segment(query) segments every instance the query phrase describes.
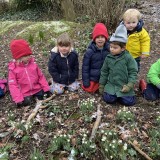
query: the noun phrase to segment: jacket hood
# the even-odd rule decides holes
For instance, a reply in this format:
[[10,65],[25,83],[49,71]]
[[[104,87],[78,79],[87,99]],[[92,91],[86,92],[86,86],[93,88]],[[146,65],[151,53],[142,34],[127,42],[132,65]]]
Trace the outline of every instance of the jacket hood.
[[[56,45],[51,51],[51,53],[56,53],[61,55],[61,57],[66,57],[58,51],[58,47]],[[74,52],[74,48],[71,48],[68,54],[69,55],[73,50]]]
[[[143,28],[144,23],[142,19],[140,19],[137,25],[134,30],[131,31],[127,30],[127,34],[131,34],[135,32],[139,32],[142,31],[142,26]],[[124,24],[123,20],[120,24]]]
[[[26,65],[22,62],[21,62],[18,64],[14,58],[13,60],[9,62],[8,66],[9,70],[13,70],[17,65],[20,66],[24,66]],[[28,64],[36,62],[35,61],[35,59],[33,57],[29,59]]]
[[89,44],[88,49],[92,49],[93,51],[102,50],[107,50],[109,53],[109,42],[107,41],[104,45],[103,49],[101,49],[97,47],[95,42],[93,41],[92,40]]

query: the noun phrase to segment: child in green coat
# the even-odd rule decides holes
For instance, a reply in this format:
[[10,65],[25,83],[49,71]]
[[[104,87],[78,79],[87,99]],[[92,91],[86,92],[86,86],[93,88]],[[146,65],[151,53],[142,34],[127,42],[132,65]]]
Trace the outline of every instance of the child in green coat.
[[124,105],[131,106],[135,104],[135,100],[134,85],[136,82],[137,76],[137,72],[138,70],[136,62],[129,52],[125,50],[125,48],[127,40],[127,32],[126,27],[122,24],[120,25],[119,25],[115,32],[110,39],[110,54],[107,55],[104,62],[101,70],[101,74],[99,84],[100,82],[99,92],[103,94],[103,98],[105,102],[110,103],[114,103],[117,101]]
[[144,98],[148,100],[154,101],[158,99],[159,97],[160,99],[160,58],[159,60],[152,64],[147,75],[147,82],[146,84],[144,80],[140,80],[140,89],[142,92]]

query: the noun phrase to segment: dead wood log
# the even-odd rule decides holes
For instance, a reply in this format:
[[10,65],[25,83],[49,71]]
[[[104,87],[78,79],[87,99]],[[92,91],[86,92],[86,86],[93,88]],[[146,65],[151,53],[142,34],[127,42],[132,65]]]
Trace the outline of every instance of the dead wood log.
[[93,128],[92,131],[90,138],[91,141],[95,136],[96,133],[101,120],[102,115],[101,117],[102,113],[102,111],[100,111],[100,105],[98,105],[97,110],[97,117]]
[[148,160],[154,160],[152,159],[144,152],[137,146],[129,140],[128,143],[132,145],[135,149],[137,151]]
[[39,110],[40,109],[46,108],[48,106],[43,106],[42,104],[46,102],[49,102],[53,97],[54,99],[55,95],[54,93],[52,96],[44,100],[40,101],[38,100],[35,107],[30,115],[27,120],[27,124],[28,123],[35,117]]

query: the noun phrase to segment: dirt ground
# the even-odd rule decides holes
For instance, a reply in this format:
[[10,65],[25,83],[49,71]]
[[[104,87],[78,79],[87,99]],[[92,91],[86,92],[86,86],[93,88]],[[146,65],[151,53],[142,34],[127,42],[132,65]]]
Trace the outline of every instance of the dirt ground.
[[[30,156],[33,152],[34,148],[38,148],[45,157],[45,159],[67,159],[69,153],[60,151],[55,153],[48,153],[47,151],[54,136],[62,133],[66,133],[71,132],[74,137],[78,137],[83,129],[88,131],[87,133],[88,137],[91,133],[95,120],[87,121],[84,115],[82,116],[79,111],[79,104],[82,99],[95,98],[94,105],[95,109],[91,112],[85,114],[88,115],[93,115],[97,110],[97,106],[100,106],[101,111],[103,112],[102,116],[101,123],[109,123],[110,127],[107,129],[112,129],[117,128],[116,118],[116,114],[118,110],[125,107],[119,104],[110,105],[103,102],[101,95],[97,94],[92,94],[86,93],[81,89],[76,93],[70,93],[66,91],[64,95],[57,96],[51,100],[47,104],[47,108],[41,110],[36,117],[34,123],[30,132],[23,131],[22,133],[17,133],[17,129],[15,129],[10,123],[10,119],[18,123],[26,120],[30,114],[35,105],[30,106],[21,108],[17,108],[13,103],[8,92],[5,97],[0,99],[0,147],[5,148],[5,146],[9,145],[13,146],[8,151],[9,155],[8,156],[10,160],[28,160]],[[141,68],[138,79],[145,78],[149,68],[160,56],[160,2],[156,1],[152,1],[147,0],[138,2],[135,6],[142,12],[144,21],[144,28],[149,32],[151,39],[151,56],[142,60],[141,63]],[[131,137],[137,140],[141,145],[141,149],[149,155],[151,151],[148,148],[149,138],[144,137],[144,133],[148,133],[147,131],[152,128],[157,128],[157,125],[155,123],[155,117],[160,116],[160,102],[159,100],[152,102],[147,101],[143,99],[141,94],[137,87],[136,95],[137,97],[137,103],[132,107],[126,108],[130,111],[135,115],[135,121],[137,125],[136,129],[136,134]],[[0,73],[7,76],[7,62],[11,59],[11,55],[9,49],[9,42],[14,36],[18,29],[17,27],[10,32],[0,37]],[[35,56],[39,65],[42,69],[46,76],[48,76],[46,64],[48,57],[40,57],[35,53],[39,53],[39,49],[37,44],[34,48]],[[104,160],[104,156],[101,152],[97,151],[89,159],[100,160],[98,159]],[[145,159],[139,152],[137,157],[131,159]],[[124,127],[130,124],[118,124],[119,126]],[[27,135],[29,138],[29,140],[22,139]],[[50,122],[54,122],[52,127],[49,126]],[[77,159],[88,159],[79,156]],[[6,133],[6,136],[1,136],[1,133]],[[160,155],[159,157],[154,159],[156,160],[160,159]],[[72,142],[72,146],[74,144],[76,147],[76,144]],[[13,113],[13,116],[8,114]],[[158,142],[160,143],[160,139]],[[138,88],[138,81],[137,86]]]

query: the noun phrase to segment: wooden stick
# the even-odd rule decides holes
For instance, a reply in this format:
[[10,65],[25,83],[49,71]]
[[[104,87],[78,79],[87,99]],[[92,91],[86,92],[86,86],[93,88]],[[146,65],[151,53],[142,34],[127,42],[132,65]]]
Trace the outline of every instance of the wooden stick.
[[42,101],[40,101],[38,100],[35,107],[30,115],[27,120],[27,124],[28,123],[35,117],[39,110],[40,109],[46,108],[48,106],[42,106],[42,104],[49,101],[56,96],[55,95],[54,93],[52,96]]
[[102,113],[102,111],[100,111],[100,104],[97,108],[97,116],[96,121],[92,130],[92,131],[90,139],[91,141],[95,136],[96,132],[100,123],[102,115],[101,117]]
[[132,145],[135,149],[136,150],[143,156],[148,160],[154,160],[152,159],[145,153],[137,146],[129,140],[128,143]]

